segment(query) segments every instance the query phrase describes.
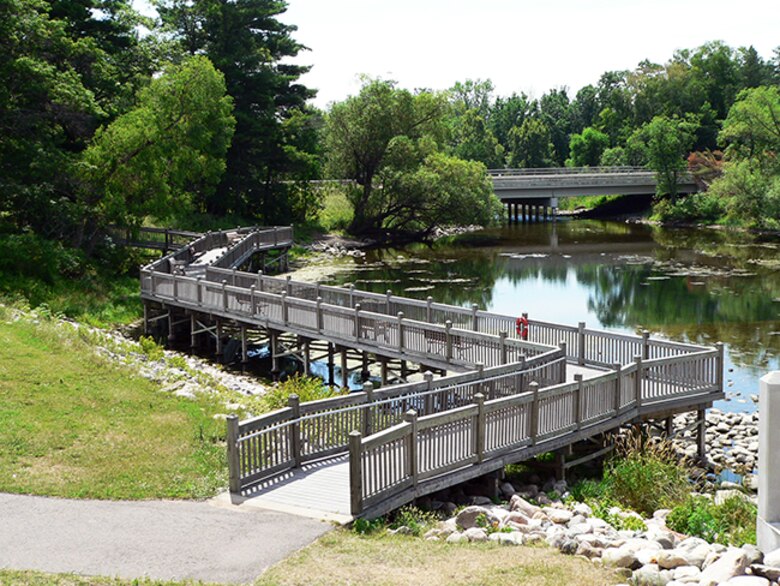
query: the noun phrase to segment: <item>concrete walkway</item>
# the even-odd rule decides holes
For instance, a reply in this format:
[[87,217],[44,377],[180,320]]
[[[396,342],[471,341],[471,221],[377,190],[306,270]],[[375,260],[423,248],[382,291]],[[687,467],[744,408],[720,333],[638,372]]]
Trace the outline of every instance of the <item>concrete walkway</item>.
[[73,500],[17,495],[0,494],[0,568],[89,575],[114,576],[131,579],[145,576],[161,580],[191,579],[227,583],[248,583],[258,577],[264,569],[286,557],[331,529],[329,523],[280,512],[231,505],[221,506],[213,502],[154,501],[124,502]]

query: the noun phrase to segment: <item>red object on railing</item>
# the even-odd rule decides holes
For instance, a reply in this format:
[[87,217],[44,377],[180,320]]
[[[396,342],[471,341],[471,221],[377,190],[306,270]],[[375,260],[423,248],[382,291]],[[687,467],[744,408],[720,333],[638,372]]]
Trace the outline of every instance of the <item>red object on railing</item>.
[[527,314],[522,314],[522,316],[516,319],[516,333],[521,336],[521,340],[527,340],[529,332],[529,324]]

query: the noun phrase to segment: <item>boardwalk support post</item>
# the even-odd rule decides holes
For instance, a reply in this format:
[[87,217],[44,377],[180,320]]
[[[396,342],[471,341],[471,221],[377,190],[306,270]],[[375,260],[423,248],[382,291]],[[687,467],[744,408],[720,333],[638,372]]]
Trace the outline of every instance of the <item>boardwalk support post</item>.
[[359,516],[362,512],[363,507],[362,498],[363,485],[361,459],[361,441],[362,437],[360,432],[356,431],[352,431],[349,435],[349,468],[350,472],[349,476],[351,503],[351,514],[355,517]]
[[700,462],[704,462],[706,459],[706,409],[699,409],[697,412],[697,455]]
[[780,371],[773,371],[761,378],[759,392],[759,412],[761,416],[759,420],[758,493],[757,544],[764,553],[780,548],[780,430],[777,423],[780,419]]
[[718,352],[718,356],[716,362],[716,378],[717,390],[722,391],[723,389],[724,367],[724,345],[721,341],[716,343],[716,348]]
[[291,394],[288,398],[288,407],[292,410],[290,418],[293,422],[291,428],[291,450],[295,468],[300,467],[302,462],[301,453],[301,439],[300,416],[300,397],[296,394]]
[[241,491],[240,465],[238,444],[239,434],[239,421],[237,415],[233,414],[227,417],[227,445],[229,473],[229,489],[231,493],[238,495]]
[[577,359],[577,363],[581,366],[585,364],[585,333],[584,331],[586,326],[585,322],[578,322],[578,342]]
[[418,481],[418,444],[417,437],[418,433],[417,416],[417,412],[413,410],[409,410],[404,415],[404,421],[409,424],[407,456],[409,461],[407,463],[409,474],[412,480],[412,485],[416,488]]
[[474,397],[474,401],[477,406],[477,414],[474,420],[475,428],[473,432],[475,444],[474,447],[474,451],[478,463],[482,462],[484,458],[486,433],[486,417],[484,405],[485,397],[482,393],[477,393]]

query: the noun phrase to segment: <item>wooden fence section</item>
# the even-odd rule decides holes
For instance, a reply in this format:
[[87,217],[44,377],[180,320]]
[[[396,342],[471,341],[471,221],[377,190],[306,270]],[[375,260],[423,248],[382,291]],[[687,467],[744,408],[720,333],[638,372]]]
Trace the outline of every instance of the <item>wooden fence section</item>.
[[357,430],[366,435],[384,430],[402,421],[405,413],[411,409],[423,415],[439,413],[471,404],[477,394],[493,397],[511,396],[531,388],[532,381],[539,381],[547,387],[565,381],[565,357],[562,350],[556,349],[519,363],[487,368],[435,379],[428,372],[423,382],[395,385],[375,390],[367,383],[363,391],[301,404],[296,396],[291,397],[289,406],[271,413],[240,422],[234,417],[228,419],[229,434],[230,488],[236,493],[260,480],[299,466],[303,463],[347,451],[350,431]]
[[536,454],[636,419],[655,404],[673,400],[699,404],[709,401],[721,391],[722,355],[718,348],[687,355],[644,360],[638,355],[633,364],[615,369],[596,378],[542,388],[534,381],[526,392],[490,400],[482,393],[474,394],[472,403],[440,413],[421,416],[414,410],[407,412],[403,421],[383,431],[364,437],[357,429],[350,434],[350,482],[352,514],[371,516],[384,513],[398,505],[438,489],[470,479],[510,462],[526,459]]

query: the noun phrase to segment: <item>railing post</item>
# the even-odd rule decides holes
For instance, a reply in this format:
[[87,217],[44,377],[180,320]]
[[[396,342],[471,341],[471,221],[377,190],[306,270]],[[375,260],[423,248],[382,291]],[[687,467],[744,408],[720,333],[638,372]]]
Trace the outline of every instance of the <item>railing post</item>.
[[275,247],[278,243],[278,228],[276,227],[275,226],[273,230],[274,238],[274,245]]
[[373,433],[373,415],[372,404],[374,401],[374,390],[373,385],[370,381],[363,384],[363,391],[366,395],[366,407],[363,409],[364,415],[362,422],[363,426],[363,435],[368,436]]
[[317,331],[318,333],[322,331],[323,325],[322,302],[322,298],[318,296],[316,299],[316,317]]
[[202,277],[198,276],[196,279],[196,285],[197,305],[202,307],[203,302],[202,281]]
[[620,409],[621,389],[622,375],[621,370],[622,366],[619,362],[613,363],[613,369],[616,373],[615,387],[614,396],[614,408],[616,417],[619,413]]
[[291,394],[288,398],[288,407],[291,407],[292,412],[290,417],[293,422],[291,426],[291,450],[295,468],[300,467],[301,463],[301,439],[300,416],[300,400],[298,394]]
[[355,288],[354,284],[350,284],[348,290],[349,288],[349,304],[350,308],[354,308],[354,292]]
[[563,358],[560,362],[560,367],[558,375],[558,379],[554,382],[558,383],[562,383],[566,382],[566,374],[567,362],[566,358],[567,354],[567,344],[563,339],[559,343],[559,347],[561,350]]
[[585,322],[578,322],[578,346],[577,361],[578,365],[585,365],[585,333],[584,331],[586,326]]
[[256,316],[257,312],[256,288],[256,287],[253,283],[250,287],[250,299],[251,311],[252,317]]
[[355,336],[356,340],[360,340],[360,318],[361,304],[355,304],[354,313],[354,320]]
[[392,293],[390,289],[386,290],[386,312],[385,310],[386,315],[390,315],[391,307],[391,301]]
[[724,344],[721,342],[717,342],[716,347],[718,354],[716,361],[716,381],[717,389],[721,391],[723,390],[724,366]]
[[258,282],[260,292],[264,291],[264,284],[263,271],[259,269],[258,274]]
[[478,331],[478,309],[479,309],[477,304],[472,304],[472,330],[474,331]]
[[445,357],[447,362],[450,362],[452,358],[452,336],[451,338],[452,321],[448,319],[445,323]]
[[172,273],[171,276],[172,276],[173,284],[173,299],[176,300],[178,299],[178,280],[176,275]]
[[241,490],[241,474],[238,442],[239,436],[239,421],[237,415],[231,414],[226,418],[227,428],[227,444],[229,475],[229,489],[232,494],[240,494]]
[[642,390],[643,372],[642,355],[635,355],[634,360],[636,365],[635,384],[635,401],[637,409],[642,406]]
[[508,360],[507,359],[507,344],[506,344],[508,333],[502,330],[499,334],[500,358],[500,364],[503,365],[507,364]]
[[358,431],[351,431],[349,435],[350,494],[351,498],[351,514],[356,517],[362,513],[363,505],[363,499],[362,494],[363,490],[362,467],[361,433]]
[[486,435],[486,417],[484,404],[485,400],[485,396],[481,393],[477,393],[474,397],[474,401],[477,406],[477,415],[474,420],[475,428],[473,431],[475,444],[474,449],[478,463],[482,462],[484,458]]
[[291,275],[287,275],[286,278],[286,289],[287,295],[292,295]]
[[433,322],[432,321],[432,307],[433,299],[430,295],[426,299],[426,321],[429,323]]
[[583,374],[575,374],[574,377],[576,383],[574,403],[575,413],[575,422],[577,431],[581,428],[583,407],[582,409],[583,387]]
[[287,294],[285,290],[281,294],[281,305],[282,321],[286,326],[288,322],[288,313],[287,298]]
[[152,268],[149,272],[150,280],[150,292],[153,296],[155,293],[155,272]]
[[523,335],[520,337],[524,340],[528,340],[530,336],[530,323],[528,320],[528,312],[524,312],[520,315],[526,320],[527,328],[527,334]]
[[426,384],[426,393],[424,402],[425,406],[425,415],[431,415],[434,411],[434,405],[433,396],[431,392],[433,388],[433,373],[429,370],[422,375]]
[[404,313],[399,311],[397,315],[398,323],[398,349],[400,353],[403,353],[404,345],[404,323],[403,325]]
[[650,356],[649,353],[650,348],[649,347],[649,340],[650,332],[647,330],[642,330],[642,356],[644,360],[648,360]]
[[532,398],[530,420],[530,433],[529,433],[533,445],[536,445],[539,426],[539,383],[533,380],[529,385],[529,389],[532,394]]
[[232,286],[236,287],[237,281],[237,271],[236,267],[231,269]]
[[226,288],[227,284],[227,280],[222,280],[221,284],[222,288],[222,299],[223,311],[227,312],[228,310],[228,298]]
[[404,421],[409,424],[408,446],[407,450],[408,460],[407,464],[412,481],[412,485],[416,487],[418,482],[418,457],[417,453],[418,449],[417,438],[417,413],[413,410],[408,410],[404,416]]

